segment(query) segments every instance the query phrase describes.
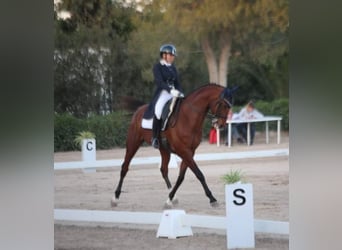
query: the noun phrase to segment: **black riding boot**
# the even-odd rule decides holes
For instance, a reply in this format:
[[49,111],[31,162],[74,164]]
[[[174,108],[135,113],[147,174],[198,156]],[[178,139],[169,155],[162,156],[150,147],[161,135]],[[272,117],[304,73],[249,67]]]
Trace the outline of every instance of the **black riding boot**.
[[160,134],[161,126],[161,119],[157,119],[155,115],[153,119],[152,132],[153,133],[152,140],[152,146],[157,149],[159,148],[159,139],[158,139]]

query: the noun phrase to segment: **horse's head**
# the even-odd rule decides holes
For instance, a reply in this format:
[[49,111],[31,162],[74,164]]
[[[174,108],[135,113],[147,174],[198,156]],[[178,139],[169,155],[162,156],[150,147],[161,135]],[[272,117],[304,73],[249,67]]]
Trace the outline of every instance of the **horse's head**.
[[219,128],[225,126],[229,110],[232,108],[233,102],[233,93],[238,89],[238,85],[230,89],[228,88],[224,88],[214,106],[212,109],[212,112],[214,116],[213,122],[213,126],[217,128],[218,127]]

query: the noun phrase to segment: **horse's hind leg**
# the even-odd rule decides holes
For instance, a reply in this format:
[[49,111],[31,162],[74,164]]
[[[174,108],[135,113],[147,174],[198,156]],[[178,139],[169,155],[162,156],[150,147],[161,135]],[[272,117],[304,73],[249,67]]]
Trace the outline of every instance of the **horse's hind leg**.
[[117,204],[117,200],[118,200],[120,196],[123,183],[123,181],[129,169],[129,165],[133,157],[141,145],[143,141],[135,138],[133,134],[128,141],[127,139],[126,152],[124,160],[124,161],[121,167],[120,180],[115,192],[115,196],[113,196],[111,200],[111,204],[113,207],[118,205]]
[[[164,149],[165,148],[160,148],[161,158],[162,156],[161,166],[160,170],[162,174],[163,179],[164,179],[166,184],[169,191],[171,191],[172,187],[168,175],[168,166],[170,159],[170,153],[169,151]],[[174,195],[172,200],[168,199],[166,203],[167,204],[166,206],[170,207],[173,205],[174,205],[178,204],[178,200],[176,196]]]
[[169,196],[165,204],[165,207],[168,208],[172,207],[173,204],[177,203],[177,199],[175,195],[179,187],[182,183],[184,179],[185,174],[187,169],[187,166],[184,161],[182,161],[180,166],[179,175],[177,179],[176,183],[173,188],[169,194]]

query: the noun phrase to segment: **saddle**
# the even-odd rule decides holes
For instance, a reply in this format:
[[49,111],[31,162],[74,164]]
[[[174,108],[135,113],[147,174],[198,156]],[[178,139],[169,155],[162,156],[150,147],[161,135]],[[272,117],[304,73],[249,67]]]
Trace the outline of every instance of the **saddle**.
[[[181,102],[181,98],[175,98],[175,97],[171,99],[164,105],[161,117],[162,122],[162,126],[161,130],[164,131],[167,129],[171,122],[172,121],[171,127],[172,125],[173,127],[176,122],[176,114],[178,113],[180,104]],[[142,128],[147,129],[152,129],[152,126],[153,118],[149,119],[142,118]]]

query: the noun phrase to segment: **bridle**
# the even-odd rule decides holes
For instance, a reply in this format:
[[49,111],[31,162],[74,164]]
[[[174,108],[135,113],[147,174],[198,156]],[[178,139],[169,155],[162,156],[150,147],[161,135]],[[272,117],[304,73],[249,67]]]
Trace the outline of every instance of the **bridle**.
[[223,113],[219,111],[224,107],[230,109],[232,106],[231,102],[224,96],[224,94],[223,92],[220,96],[219,101],[218,99],[215,105],[215,111],[212,115],[214,119],[227,119],[227,112],[224,114],[220,114]]
[[[216,101],[214,109],[216,110],[210,114],[208,114],[211,120],[220,119],[227,119],[228,112],[225,112],[223,115],[223,113],[219,111],[222,110],[222,107],[228,108],[229,109],[233,107],[232,103],[228,100],[228,96],[231,96],[232,92],[228,92],[227,94],[227,89],[224,89],[220,95],[218,100]],[[202,113],[201,111],[200,111],[190,103],[186,103],[191,109],[193,111],[198,113]],[[204,112],[203,113],[204,114],[206,114],[208,111]],[[234,90],[235,91],[236,87]]]
[[233,105],[232,104],[228,99],[228,95],[225,88],[225,90],[223,90],[215,104],[215,113],[214,111],[212,115],[211,113],[212,124],[214,127],[218,127],[217,121],[218,119],[222,119],[226,120],[228,115],[228,113],[227,111],[223,113],[221,110],[231,109]]

